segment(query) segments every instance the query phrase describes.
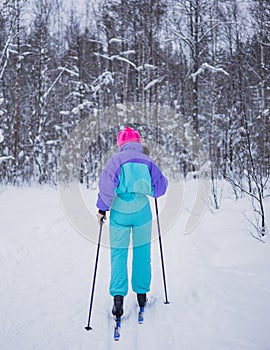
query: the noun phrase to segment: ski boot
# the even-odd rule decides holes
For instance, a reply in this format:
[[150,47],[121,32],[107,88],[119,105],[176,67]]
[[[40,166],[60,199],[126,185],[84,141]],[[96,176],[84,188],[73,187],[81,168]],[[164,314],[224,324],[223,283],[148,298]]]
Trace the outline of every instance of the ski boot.
[[118,320],[123,314],[123,301],[124,297],[120,295],[116,295],[115,297],[114,295],[114,304],[113,306],[112,313]]
[[146,293],[142,294],[139,294],[138,292],[137,296],[137,300],[140,308],[145,306],[147,301]]
[[139,294],[138,292],[137,297],[137,299],[139,306],[138,318],[138,322],[139,324],[143,324],[144,320],[144,308],[147,301],[147,299],[146,294]]

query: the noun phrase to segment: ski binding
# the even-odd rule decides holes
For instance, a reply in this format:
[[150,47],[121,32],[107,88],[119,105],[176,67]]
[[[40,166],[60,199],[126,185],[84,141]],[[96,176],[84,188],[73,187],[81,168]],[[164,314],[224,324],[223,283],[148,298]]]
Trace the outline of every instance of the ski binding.
[[139,311],[138,314],[138,324],[143,324],[144,320],[144,308],[145,307],[141,306]]
[[120,339],[120,334],[121,322],[121,318],[119,317],[118,316],[115,320],[116,323],[114,329],[114,340],[117,341]]

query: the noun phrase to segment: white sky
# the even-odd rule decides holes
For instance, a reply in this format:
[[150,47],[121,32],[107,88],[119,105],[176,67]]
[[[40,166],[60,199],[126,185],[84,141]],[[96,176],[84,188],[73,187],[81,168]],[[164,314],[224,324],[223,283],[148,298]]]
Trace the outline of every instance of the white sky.
[[[98,4],[103,0],[58,0],[63,2],[64,19],[68,19],[69,11],[72,7],[76,10],[77,14],[82,17],[82,22],[83,24],[85,13],[86,15],[86,2],[88,2],[90,11],[92,10],[90,9],[98,6]],[[34,3],[35,4],[37,0],[28,0],[26,5],[25,5],[23,9],[24,17],[26,21],[31,21],[31,20],[33,16]],[[2,6],[4,1],[5,0],[0,0],[0,10]]]

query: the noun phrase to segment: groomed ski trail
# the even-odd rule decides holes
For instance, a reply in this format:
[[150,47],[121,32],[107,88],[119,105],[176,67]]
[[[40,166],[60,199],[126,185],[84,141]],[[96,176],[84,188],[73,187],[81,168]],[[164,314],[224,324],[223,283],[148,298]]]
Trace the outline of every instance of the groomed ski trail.
[[[125,301],[125,311],[128,318],[122,325],[120,341],[115,343],[113,339],[113,320],[107,317],[111,313],[112,299],[109,295],[109,247],[101,247],[91,323],[93,330],[88,332],[84,329],[87,321],[90,292],[97,244],[85,239],[72,228],[64,215],[55,188],[45,187],[41,188],[11,188],[1,193],[0,210],[1,214],[0,257],[1,286],[0,348],[6,350],[62,349],[69,350],[89,350],[125,349],[134,350],[142,349],[191,350],[267,350],[270,343],[269,327],[270,317],[270,277],[269,273],[270,257],[269,241],[264,244],[255,240],[243,230],[247,220],[241,217],[243,208],[249,208],[249,202],[243,199],[236,202],[230,199],[223,199],[223,209],[214,213],[207,212],[200,224],[190,235],[183,235],[184,223],[189,213],[185,206],[181,215],[170,230],[162,237],[168,290],[169,305],[164,305],[164,295],[158,241],[152,241],[152,286],[148,297],[156,299],[155,303],[145,310],[145,320],[143,325],[137,324],[136,295],[130,291]],[[87,191],[90,204],[95,202],[96,192]],[[192,184],[186,183],[187,192],[192,190]]]
[[[135,301],[134,294],[132,299],[131,295],[126,297],[125,306],[125,313],[122,319],[121,325],[120,340],[116,342],[113,338],[114,318],[108,314],[108,331],[109,335],[108,340],[107,349],[127,349],[127,345],[130,350],[136,349],[144,349],[149,341],[149,337],[155,329],[157,332],[155,317],[155,307],[156,301],[154,297],[149,298],[149,304],[145,308],[145,319],[144,324],[138,324],[137,320],[138,312],[138,306]],[[151,339],[151,344],[158,346],[159,342],[159,339]]]

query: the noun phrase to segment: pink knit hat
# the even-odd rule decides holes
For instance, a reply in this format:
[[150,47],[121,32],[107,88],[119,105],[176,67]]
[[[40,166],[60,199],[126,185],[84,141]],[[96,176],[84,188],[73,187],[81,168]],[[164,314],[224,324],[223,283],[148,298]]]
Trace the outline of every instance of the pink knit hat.
[[119,131],[117,138],[117,143],[119,147],[120,147],[126,143],[128,142],[132,142],[141,143],[141,140],[139,132],[136,130],[127,126],[126,127],[124,130]]

